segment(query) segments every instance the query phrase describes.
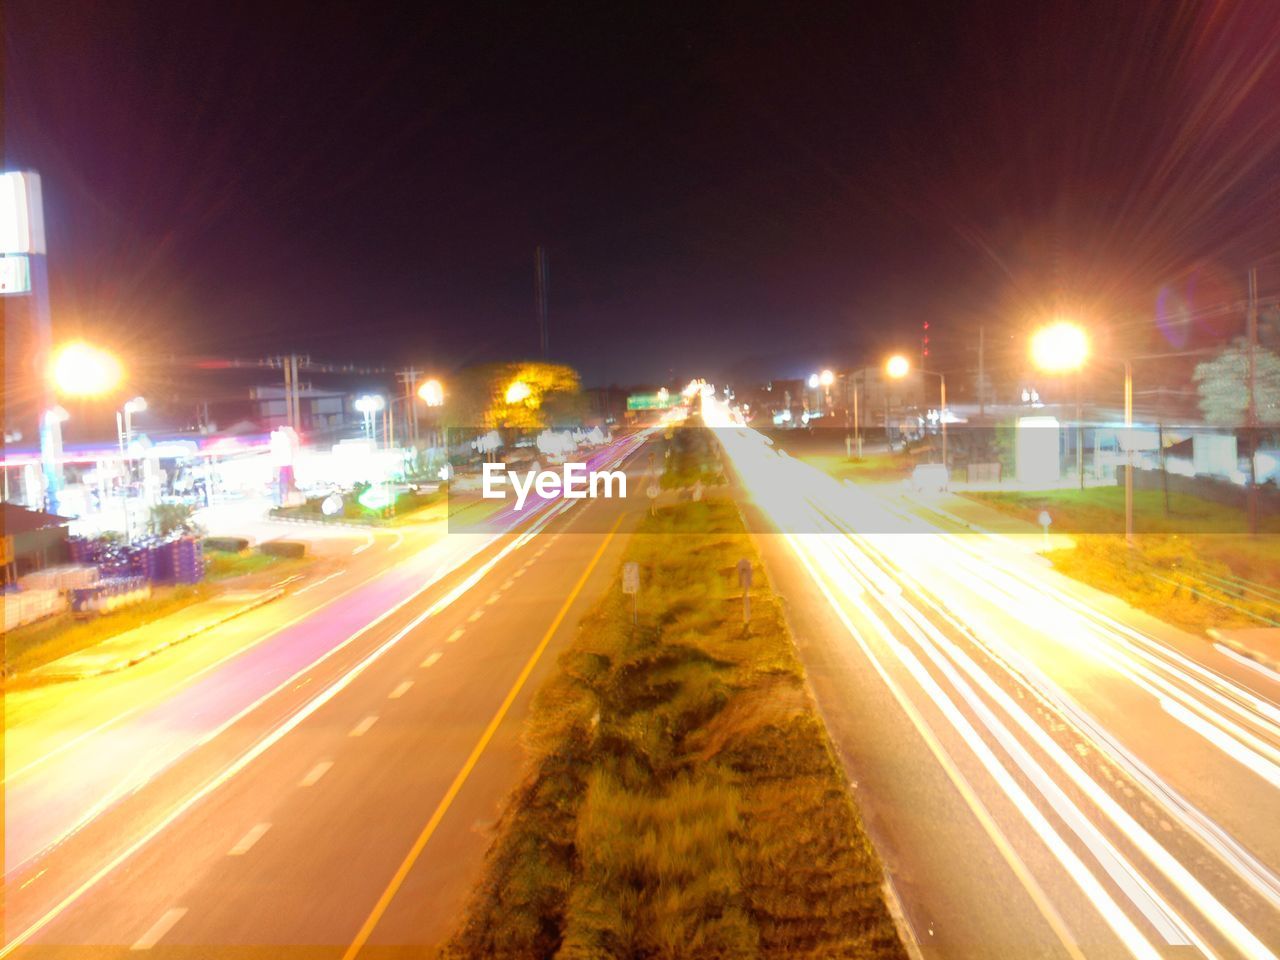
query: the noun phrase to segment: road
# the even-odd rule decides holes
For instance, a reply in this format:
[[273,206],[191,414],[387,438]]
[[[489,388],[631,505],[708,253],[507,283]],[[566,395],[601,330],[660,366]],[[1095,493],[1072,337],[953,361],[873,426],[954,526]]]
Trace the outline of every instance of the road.
[[718,433],[751,506],[748,513],[771,578],[785,598],[811,682],[903,911],[925,957],[1273,957],[1280,939],[1280,718],[1278,677],[1218,654],[1208,643],[1180,643],[1106,598],[1059,576],[1020,539],[959,533],[944,520],[831,479],[814,467],[774,451],[756,432],[726,427]]
[[[316,947],[308,956],[341,956],[402,946],[417,956],[446,936],[479,870],[490,826],[521,773],[519,731],[528,702],[588,605],[611,584],[623,538],[598,530],[626,530],[626,502],[601,500],[553,503],[511,534],[453,536],[415,553],[406,540],[394,548],[377,536],[346,573],[241,618],[236,628],[260,631],[260,640],[225,660],[216,659],[183,682],[158,662],[134,682],[138,703],[110,723],[58,742],[50,757],[10,766],[5,798],[7,850],[5,945],[0,955],[98,957],[152,950],[188,950],[187,956],[277,954],[284,946]],[[635,452],[634,440],[614,451],[619,458]]]

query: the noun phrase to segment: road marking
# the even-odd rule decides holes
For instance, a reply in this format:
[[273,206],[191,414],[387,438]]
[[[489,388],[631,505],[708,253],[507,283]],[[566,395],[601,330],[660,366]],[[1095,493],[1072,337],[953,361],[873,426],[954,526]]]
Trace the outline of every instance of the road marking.
[[377,722],[378,718],[375,714],[365,718],[350,731],[349,736],[354,737],[358,737],[362,736]]
[[484,607],[475,610],[468,618],[468,622],[473,623],[479,620],[484,614]]
[[373,534],[368,534],[366,542],[360,546],[352,550],[352,555],[354,556],[360,554],[374,545],[374,538]]
[[510,588],[514,585],[514,577],[508,577],[500,587],[500,591],[504,591]]
[[434,652],[424,659],[420,665],[423,668],[428,668],[435,664],[440,659],[442,655],[440,652]]
[[343,956],[342,960],[353,960],[368,941],[374,929],[403,883],[431,837],[466,781],[558,629],[594,571],[621,523],[623,514],[615,522],[560,608],[488,725],[423,829]]
[[180,920],[187,912],[187,908],[172,908],[164,913],[154,925],[144,933],[142,937],[131,946],[131,951],[142,951],[149,950],[165,936]]
[[395,550],[401,546],[404,538],[403,533],[396,532],[394,541],[388,549],[391,550]]
[[446,638],[445,642],[450,644],[455,642],[463,636],[464,632],[464,628],[458,627],[450,633],[450,635]]
[[485,606],[490,606],[501,600],[501,593],[495,591],[485,600]]
[[345,574],[346,570],[340,570],[311,583],[303,587],[295,592],[295,596],[299,596],[319,586]]
[[332,761],[323,761],[316,764],[304,777],[298,784],[301,787],[309,787],[313,785],[327,773],[334,765]]
[[388,696],[389,699],[398,699],[404,695],[413,685],[413,680],[405,680],[392,690]]
[[526,571],[529,565],[527,562],[513,573],[513,578],[518,578],[522,576]]
[[1222,654],[1242,665],[1261,674],[1271,680],[1280,682],[1280,673],[1259,662],[1241,654],[1221,643],[1215,643],[1214,647]]
[[271,823],[260,823],[251,828],[228,852],[228,856],[241,856],[247,853],[270,828]]

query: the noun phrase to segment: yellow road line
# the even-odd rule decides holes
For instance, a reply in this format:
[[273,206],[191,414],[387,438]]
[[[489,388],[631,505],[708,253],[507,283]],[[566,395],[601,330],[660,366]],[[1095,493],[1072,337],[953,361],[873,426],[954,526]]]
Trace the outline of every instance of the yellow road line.
[[618,517],[536,647],[501,704],[443,797],[345,953],[342,960],[353,960],[365,945],[452,803],[459,793],[558,629],[609,545],[626,514]]

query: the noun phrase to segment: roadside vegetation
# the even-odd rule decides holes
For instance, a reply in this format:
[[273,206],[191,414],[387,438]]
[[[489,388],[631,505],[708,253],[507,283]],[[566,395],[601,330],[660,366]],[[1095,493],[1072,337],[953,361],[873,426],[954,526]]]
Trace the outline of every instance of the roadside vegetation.
[[1119,487],[1096,488],[1026,493],[969,493],[964,496],[1034,524],[1043,510],[1051,515],[1054,532],[1071,534],[1076,546],[1045,554],[1061,572],[1105,591],[1172,624],[1197,633],[1216,628],[1280,626],[1280,531],[1280,518],[1266,517],[1263,536],[1253,537],[1243,532],[1247,523],[1244,511],[1184,494],[1171,493],[1167,503],[1161,491],[1134,491],[1135,545],[1132,549],[1124,541],[1124,490]]
[[669,427],[664,460],[664,467],[660,482],[662,489],[675,489],[693,487],[700,482],[704,487],[725,484],[725,477],[719,455],[719,448],[709,430],[701,426]]
[[[625,560],[639,563],[641,586],[633,625],[632,598],[613,588],[584,619],[553,675],[535,698],[526,732],[531,766],[499,822],[481,880],[444,955],[451,958],[748,957],[896,958],[905,956],[882,898],[882,867],[868,841],[804,678],[780,609],[733,503],[716,499],[668,506],[645,518],[627,545]],[[744,628],[736,564],[746,557],[755,568],[750,630]]]
[[446,485],[441,484],[438,490],[430,492],[404,491],[395,496],[394,508],[367,508],[358,501],[370,488],[370,484],[361,484],[341,495],[342,505],[338,512],[331,515],[324,513],[322,506],[327,497],[312,497],[295,506],[275,507],[269,512],[272,517],[322,523],[379,526],[392,526],[421,519],[415,514],[447,499]]

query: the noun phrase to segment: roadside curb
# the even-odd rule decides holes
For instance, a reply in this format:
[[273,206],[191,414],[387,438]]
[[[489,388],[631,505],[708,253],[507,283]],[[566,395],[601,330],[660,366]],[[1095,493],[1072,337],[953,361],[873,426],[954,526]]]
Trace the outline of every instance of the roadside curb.
[[284,595],[285,590],[282,586],[266,590],[262,595],[215,620],[121,661],[96,669],[74,673],[46,675],[40,679],[48,683],[58,683],[95,678],[115,673],[144,661],[166,650],[199,636]]

